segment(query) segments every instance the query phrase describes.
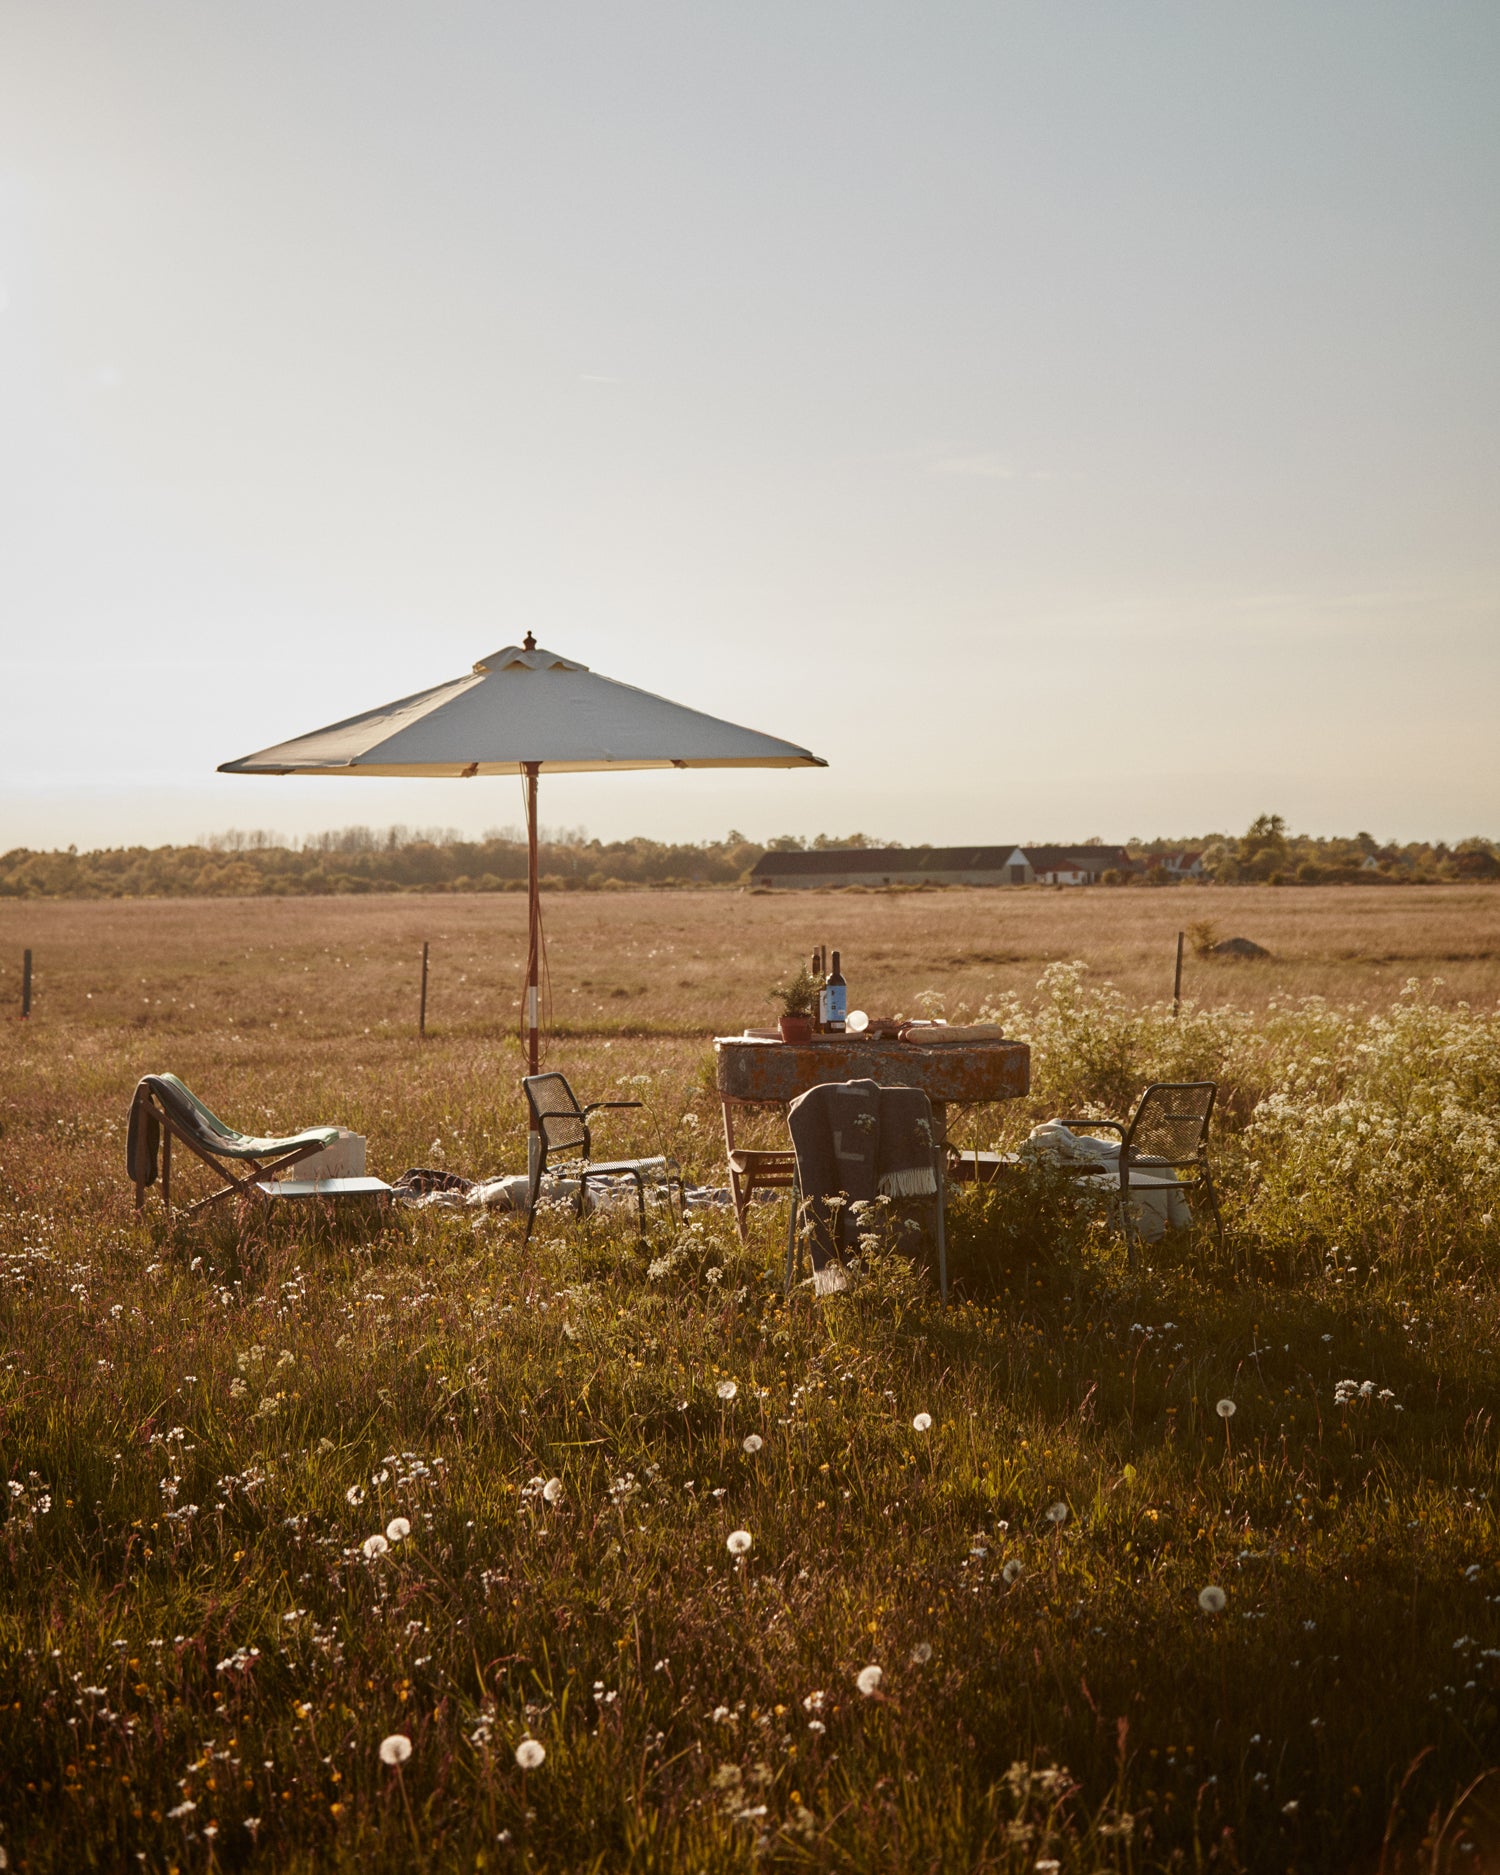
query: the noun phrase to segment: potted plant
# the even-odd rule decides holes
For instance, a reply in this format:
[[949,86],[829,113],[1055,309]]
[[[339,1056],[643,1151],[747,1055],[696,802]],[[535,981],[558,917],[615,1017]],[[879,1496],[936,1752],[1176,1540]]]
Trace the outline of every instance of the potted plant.
[[818,986],[804,964],[790,981],[773,989],[772,1000],[780,1006],[779,1029],[783,1042],[793,1044],[810,1042],[812,1035],[812,1013]]

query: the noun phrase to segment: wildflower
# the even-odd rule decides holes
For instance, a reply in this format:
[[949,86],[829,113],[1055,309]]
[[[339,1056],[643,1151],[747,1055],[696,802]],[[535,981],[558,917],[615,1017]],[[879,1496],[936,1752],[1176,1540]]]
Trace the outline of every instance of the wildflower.
[[554,1476],[545,1483],[542,1492],[542,1497],[547,1504],[556,1504],[562,1499],[564,1492],[562,1482],[559,1477]]
[[362,1545],[362,1552],[367,1560],[372,1560],[388,1551],[390,1546],[385,1536],[377,1533],[366,1538]]
[[1006,1561],[1001,1571],[1003,1579],[1007,1585],[1013,1585],[1023,1572],[1023,1566],[1019,1559],[1013,1558]]
[[530,1737],[522,1739],[516,1748],[515,1757],[517,1765],[524,1771],[536,1770],[544,1762],[546,1755],[545,1749],[539,1741]]
[[379,1756],[382,1763],[388,1766],[400,1766],[410,1759],[413,1749],[409,1738],[402,1734],[392,1734],[383,1739],[379,1747]]
[[1219,1400],[1216,1406],[1216,1411],[1219,1417],[1227,1421],[1234,1415],[1237,1409],[1236,1404],[1232,1399],[1226,1397]]
[[920,1433],[924,1433],[931,1429],[932,1423],[931,1415],[924,1411],[915,1415],[912,1422],[913,1429]]
[[1067,1521],[1069,1511],[1067,1504],[1062,1501],[1057,1501],[1050,1506],[1045,1514],[1047,1520],[1058,1528]]
[[1282,1806],[1282,1814],[1288,1817],[1295,1817],[1299,1809],[1299,1804],[1297,1800],[1293,1799]]
[[759,1434],[751,1433],[743,1441],[742,1448],[746,1453],[752,1456],[762,1450],[763,1440]]
[[802,1699],[803,1708],[810,1713],[821,1712],[825,1706],[827,1697],[826,1692],[817,1688]]
[[187,1798],[166,1813],[169,1820],[180,1820],[194,1813],[198,1807],[196,1801]]
[[726,1541],[726,1546],[730,1554],[738,1558],[743,1556],[751,1549],[753,1540],[748,1530],[738,1529],[730,1533]]
[[718,1383],[716,1390],[717,1397],[726,1402],[735,1398],[738,1390],[736,1382],[730,1378]]
[[1224,1591],[1216,1585],[1207,1585],[1199,1592],[1198,1601],[1200,1608],[1208,1614],[1215,1615],[1223,1611],[1227,1599]]
[[931,1660],[933,1652],[932,1644],[923,1640],[912,1647],[910,1658],[910,1664],[917,1666],[925,1665]]
[[347,1503],[354,1507],[362,1505],[366,1497],[366,1491],[362,1485],[357,1484],[348,1488],[345,1494]]
[[385,1534],[390,1543],[398,1543],[409,1537],[411,1528],[409,1521],[404,1517],[398,1516],[391,1519],[387,1525]]
[[873,1695],[879,1690],[884,1678],[883,1671],[879,1665],[871,1664],[861,1670],[856,1679],[856,1684],[861,1694],[868,1697]]
[[248,1392],[248,1387],[242,1378],[237,1377],[231,1380],[230,1391],[231,1397],[235,1398],[244,1397]]

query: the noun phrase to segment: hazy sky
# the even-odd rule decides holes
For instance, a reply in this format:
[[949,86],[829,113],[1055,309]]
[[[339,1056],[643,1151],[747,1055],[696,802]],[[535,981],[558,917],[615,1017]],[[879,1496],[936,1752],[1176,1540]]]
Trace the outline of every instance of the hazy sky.
[[562,778],[544,785],[543,818],[605,835],[842,830],[944,842],[1206,830],[1280,810],[1295,827],[1405,837],[1500,833],[1500,10],[1493,2],[1259,4],[613,4],[0,0],[0,845],[178,840],[233,825],[300,832],[355,822],[492,826],[518,818],[514,783],[245,780],[214,775],[218,762],[448,677],[523,633],[609,674],[814,747],[827,772]]

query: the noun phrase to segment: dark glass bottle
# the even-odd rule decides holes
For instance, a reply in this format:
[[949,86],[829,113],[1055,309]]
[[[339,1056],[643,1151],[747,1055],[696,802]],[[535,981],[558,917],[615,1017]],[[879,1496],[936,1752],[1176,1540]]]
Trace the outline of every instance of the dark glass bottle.
[[829,1032],[844,1033],[848,1006],[846,983],[840,968],[840,954],[837,950],[832,952],[831,965],[824,994],[826,1026]]

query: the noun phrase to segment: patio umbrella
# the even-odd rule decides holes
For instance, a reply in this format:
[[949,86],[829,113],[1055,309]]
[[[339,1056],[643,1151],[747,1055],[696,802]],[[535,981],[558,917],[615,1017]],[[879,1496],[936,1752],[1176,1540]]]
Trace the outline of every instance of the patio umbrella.
[[463,777],[518,774],[525,776],[529,876],[528,955],[525,1021],[529,1074],[538,1072],[540,935],[537,823],[538,780],[542,769],[573,773],[633,769],[822,767],[826,762],[802,748],[702,713],[592,672],[584,665],[539,647],[529,632],[522,646],[509,646],[481,660],[464,676],[221,766],[220,773],[283,775]]

